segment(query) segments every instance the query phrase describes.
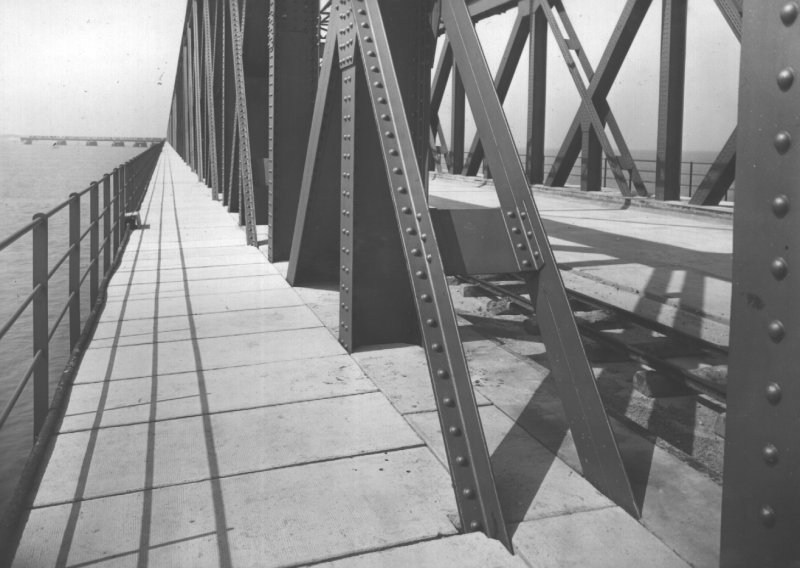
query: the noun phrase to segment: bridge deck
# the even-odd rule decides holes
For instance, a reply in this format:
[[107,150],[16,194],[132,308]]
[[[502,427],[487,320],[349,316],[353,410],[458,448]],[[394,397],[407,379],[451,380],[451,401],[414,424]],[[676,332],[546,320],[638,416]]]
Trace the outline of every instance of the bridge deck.
[[80,368],[21,539],[14,566],[88,565],[281,566],[331,562],[336,566],[640,566],[709,566],[717,563],[719,487],[698,472],[614,422],[624,453],[638,458],[632,469],[644,512],[642,525],[622,512],[573,471],[579,466],[547,369],[532,359],[515,356],[465,325],[462,330],[505,513],[513,536],[517,556],[479,535],[460,535],[423,353],[415,346],[396,345],[347,355],[335,340],[336,289],[292,288],[258,250],[244,246],[244,233],[169,147],[165,147],[142,210],[143,229],[134,233],[110,288],[107,306]]

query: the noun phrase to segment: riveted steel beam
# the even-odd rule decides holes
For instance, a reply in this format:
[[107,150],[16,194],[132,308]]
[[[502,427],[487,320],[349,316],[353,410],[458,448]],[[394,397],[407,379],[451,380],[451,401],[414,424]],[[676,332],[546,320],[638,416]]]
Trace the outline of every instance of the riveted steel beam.
[[458,71],[454,70],[452,74],[452,94],[451,117],[451,133],[450,144],[452,168],[452,173],[461,174],[464,168],[465,128],[466,101],[463,83]]
[[548,26],[547,20],[540,7],[533,7],[536,0],[531,0],[532,12],[529,18],[530,31],[529,54],[528,103],[526,170],[530,184],[541,184],[544,180],[545,133],[546,111],[547,59],[547,48]]
[[[632,515],[639,516],[639,511],[596,385],[594,375],[586,357],[553,254],[537,208],[532,196],[504,113],[496,91],[475,30],[463,0],[454,0],[443,4],[442,18],[453,49],[455,66],[463,73],[465,88],[486,153],[486,158],[492,171],[512,250],[517,251],[532,250],[534,265],[528,258],[522,261],[521,270],[534,303],[551,366],[586,478]],[[542,3],[546,15],[549,7]]]
[[800,133],[797,111],[800,100],[796,70],[800,55],[800,9],[795,1],[763,0],[744,4],[737,146],[737,189],[734,228],[733,287],[722,515],[721,566],[727,568],[795,566],[800,558],[800,542],[797,529],[800,516],[797,481],[800,476],[800,444],[797,436],[800,384],[796,377],[800,347],[799,275],[798,217],[800,166],[797,143]]

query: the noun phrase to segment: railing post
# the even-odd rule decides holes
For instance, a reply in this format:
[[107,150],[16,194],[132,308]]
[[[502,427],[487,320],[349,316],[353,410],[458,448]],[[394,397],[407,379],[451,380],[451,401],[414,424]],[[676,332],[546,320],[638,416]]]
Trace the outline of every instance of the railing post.
[[607,183],[608,163],[608,158],[604,156],[604,164],[603,179],[603,183],[602,185],[604,188],[607,187]]
[[89,262],[91,263],[90,274],[90,309],[93,308],[98,297],[99,285],[99,257],[98,253],[99,247],[99,194],[97,182],[93,182],[90,187],[90,221],[91,225],[90,234],[90,243]]
[[689,167],[689,187],[688,196],[690,197],[692,196],[693,182],[693,176],[694,162],[690,160]]
[[104,241],[103,256],[104,258],[103,271],[104,279],[108,275],[111,265],[111,244],[110,240],[111,232],[111,218],[110,193],[110,178],[109,174],[105,174],[103,178],[103,202],[104,206],[103,223],[103,237]]
[[119,226],[119,217],[121,193],[120,189],[121,185],[121,173],[119,168],[115,168],[113,171],[114,189],[114,199],[112,209],[111,207],[113,218],[113,244],[112,261],[116,256],[116,254],[119,248],[120,239],[119,238],[120,233]]
[[38,358],[35,364],[33,377],[34,436],[35,440],[43,425],[49,408],[49,352],[48,348],[49,340],[48,293],[48,219],[44,214],[38,213],[32,218],[39,219],[39,223],[33,228],[32,284],[34,288],[40,287],[33,301],[33,356]]
[[125,215],[127,207],[127,203],[126,201],[128,184],[127,177],[129,173],[128,163],[126,163],[121,165],[119,196],[119,204],[118,202],[119,210],[119,223],[117,228],[119,236],[119,240],[120,244],[124,240],[125,228]]
[[68,278],[69,284],[69,322],[70,352],[75,348],[81,331],[80,312],[80,229],[80,199],[77,193],[71,193],[69,205],[69,243],[70,247],[69,256]]

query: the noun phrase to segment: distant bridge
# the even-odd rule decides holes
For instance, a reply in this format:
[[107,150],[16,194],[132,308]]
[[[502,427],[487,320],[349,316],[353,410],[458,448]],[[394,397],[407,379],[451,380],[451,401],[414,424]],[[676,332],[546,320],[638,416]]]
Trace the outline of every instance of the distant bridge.
[[156,137],[145,138],[139,137],[102,137],[80,136],[53,136],[46,135],[42,136],[21,136],[20,139],[23,144],[29,145],[36,141],[51,141],[59,145],[66,145],[68,141],[85,142],[87,146],[96,146],[100,142],[111,142],[111,146],[125,146],[126,142],[130,142],[134,147],[143,147],[152,146],[161,142],[164,138]]

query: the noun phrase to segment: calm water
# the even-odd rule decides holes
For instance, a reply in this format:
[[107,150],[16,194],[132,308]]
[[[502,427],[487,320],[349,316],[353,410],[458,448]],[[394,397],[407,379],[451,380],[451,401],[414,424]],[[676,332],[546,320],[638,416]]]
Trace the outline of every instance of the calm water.
[[[45,142],[23,145],[17,141],[0,140],[0,240],[29,222],[34,213],[47,211],[67,199],[70,193],[80,191],[107,172],[141,152],[141,148],[105,146],[89,147],[77,144],[54,147]],[[29,383],[6,424],[0,431],[0,512],[4,508],[14,488],[33,441],[32,412],[32,393]],[[4,324],[31,291],[31,236],[27,235],[0,253],[0,327]],[[4,407],[30,363],[32,354],[31,333],[31,307],[0,342],[0,410]],[[50,373],[51,395],[66,362],[68,353],[68,327],[62,322],[50,343]],[[66,252],[68,216],[66,208],[49,220],[49,247],[50,267]],[[66,299],[67,268],[66,262],[53,276],[49,285],[49,306],[50,326],[54,325]],[[84,320],[89,311],[88,280],[84,284],[86,291],[80,300]],[[82,200],[83,231],[88,225],[88,194]],[[88,247],[88,236],[82,251],[82,262],[85,266]],[[100,207],[103,208],[101,191]]]

